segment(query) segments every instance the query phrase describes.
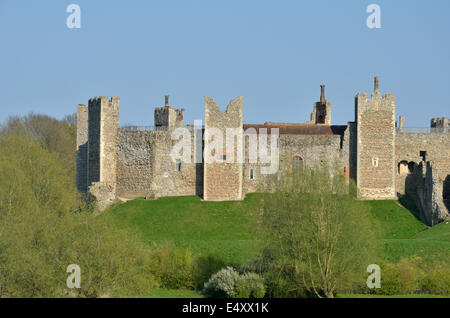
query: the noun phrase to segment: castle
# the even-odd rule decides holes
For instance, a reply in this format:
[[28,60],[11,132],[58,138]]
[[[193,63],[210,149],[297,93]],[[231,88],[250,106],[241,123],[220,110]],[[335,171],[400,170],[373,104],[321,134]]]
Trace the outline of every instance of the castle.
[[[264,131],[278,130],[279,134],[274,145],[279,153],[279,165],[304,167],[319,162],[325,158],[339,163],[341,171],[349,178],[354,179],[359,189],[361,199],[396,199],[406,193],[414,198],[422,220],[429,225],[434,225],[449,217],[450,199],[450,129],[449,118],[433,118],[429,128],[415,129],[405,127],[405,119],[402,115],[396,122],[395,94],[381,94],[379,90],[378,77],[375,77],[374,89],[370,97],[365,93],[358,93],[355,98],[355,120],[345,125],[331,125],[331,102],[325,98],[325,86],[321,86],[320,100],[315,103],[309,122],[294,124],[285,123],[243,124],[243,97],[238,97],[230,102],[225,112],[221,112],[213,99],[205,97],[205,112],[204,125],[184,125],[184,109],[177,109],[169,104],[168,95],[163,107],[156,108],[154,114],[154,127],[119,127],[119,97],[97,97],[89,100],[88,106],[78,104],[77,115],[77,186],[80,192],[88,192],[95,197],[101,209],[121,198],[197,195],[208,201],[241,200],[248,193],[256,191],[258,183],[264,179],[261,169],[270,163],[249,161],[249,140]],[[243,142],[244,162],[228,162],[225,158],[237,156],[237,150],[224,148],[214,155],[221,159],[213,162],[201,160],[206,149],[210,149],[213,142],[208,135],[209,127],[223,132],[229,128],[237,128],[234,138]],[[178,141],[173,138],[174,131],[183,126],[190,134],[192,149],[189,163],[171,159],[170,153]]]

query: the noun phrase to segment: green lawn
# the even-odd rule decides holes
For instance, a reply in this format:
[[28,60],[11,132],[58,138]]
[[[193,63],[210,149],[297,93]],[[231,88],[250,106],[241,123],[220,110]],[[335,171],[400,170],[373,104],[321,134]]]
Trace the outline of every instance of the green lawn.
[[[194,196],[160,198],[152,201],[141,199],[132,200],[109,209],[104,215],[113,219],[118,226],[125,227],[139,234],[145,242],[149,244],[170,241],[180,247],[186,247],[190,249],[194,256],[212,256],[228,263],[240,264],[257,255],[260,249],[258,242],[254,240],[256,228],[251,215],[257,208],[261,194],[250,194],[242,201],[216,202],[205,202]],[[410,212],[416,208],[408,201],[402,201],[402,205],[397,201],[363,201],[379,225],[377,229],[384,242],[385,256],[387,260],[396,262],[403,257],[418,256],[428,262],[450,260],[450,224],[442,223],[432,228],[425,225]]]
[[[190,248],[194,256],[212,257],[226,263],[241,264],[258,255],[261,247],[255,239],[257,229],[253,221],[252,213],[258,211],[258,207],[262,194],[250,194],[242,201],[220,202],[205,202],[194,196],[161,198],[157,200],[149,201],[142,199],[136,199],[113,207],[105,212],[102,216],[110,218],[120,227],[127,228],[137,234],[148,244],[157,244],[169,241],[180,247]],[[413,215],[414,208],[409,201],[364,201],[365,205],[369,210],[377,224],[377,230],[384,244],[385,257],[387,261],[396,262],[405,257],[418,256],[428,263],[436,261],[450,263],[450,225],[448,221],[431,228],[425,225]],[[181,297],[185,298],[202,297],[197,291],[185,290],[158,289],[149,294],[142,297]],[[375,295],[339,295],[339,297],[383,297]],[[431,295],[400,295],[394,297],[435,297]]]
[[112,217],[118,226],[126,227],[140,235],[145,242],[149,244],[169,241],[180,247],[186,247],[190,249],[194,256],[212,256],[220,259],[227,263],[244,263],[250,258],[256,256],[259,250],[258,243],[254,239],[255,226],[252,222],[251,213],[257,207],[260,195],[248,195],[244,201],[214,202],[205,202],[194,196],[160,198],[160,199],[152,201],[141,199],[132,200],[114,207],[106,212],[106,217]]
[[445,261],[450,262],[450,223],[444,222],[431,228],[425,225],[412,214],[411,210],[415,209],[407,202],[403,202],[406,207],[395,201],[366,201],[365,203],[369,206],[371,213],[379,223],[379,230],[384,240],[385,257],[390,261],[397,262],[403,257],[417,256],[422,258],[426,262]]

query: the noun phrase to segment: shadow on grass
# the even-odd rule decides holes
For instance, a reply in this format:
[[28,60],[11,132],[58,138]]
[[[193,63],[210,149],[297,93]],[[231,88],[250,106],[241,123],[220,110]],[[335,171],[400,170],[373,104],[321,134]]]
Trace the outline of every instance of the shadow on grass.
[[398,200],[401,206],[410,211],[413,216],[419,221],[423,223],[424,223],[422,219],[420,217],[420,212],[413,198],[407,194],[403,195],[398,194],[399,199]]

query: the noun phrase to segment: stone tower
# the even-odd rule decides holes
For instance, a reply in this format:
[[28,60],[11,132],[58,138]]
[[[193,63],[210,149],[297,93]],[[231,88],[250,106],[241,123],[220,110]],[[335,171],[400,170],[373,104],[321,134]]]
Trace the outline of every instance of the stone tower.
[[88,107],[85,105],[79,104],[77,108],[77,120],[76,161],[76,181],[77,189],[81,192],[85,193],[88,189]]
[[165,97],[165,106],[157,108],[155,108],[154,115],[154,123],[155,127],[179,127],[184,125],[184,109],[176,109],[172,106],[169,105],[169,97],[167,94]]
[[117,143],[119,124],[119,113],[120,97],[113,97],[109,100],[105,95],[101,97],[90,99],[88,106],[88,169],[87,176],[89,189],[92,194],[104,202],[111,201],[115,198],[115,191],[117,176]]
[[362,199],[395,199],[396,196],[395,191],[395,94],[390,94],[380,95],[378,84],[378,77],[375,77],[374,90],[370,99],[368,97],[366,93],[358,93],[355,99],[355,119],[357,127],[357,140],[356,144],[357,160],[356,182],[360,190],[360,195]]
[[[239,159],[238,145],[242,145],[243,141],[243,100],[242,96],[231,101],[227,107],[226,111],[222,113],[214,100],[205,96],[205,125],[204,152],[203,199],[209,201],[242,200],[242,163]],[[227,143],[227,139],[233,140],[233,148]],[[211,158],[210,163],[208,159]]]
[[320,124],[331,125],[331,103],[330,101],[325,99],[325,85],[321,85],[321,92],[320,101],[315,103],[313,112],[311,114],[311,122],[315,124]]

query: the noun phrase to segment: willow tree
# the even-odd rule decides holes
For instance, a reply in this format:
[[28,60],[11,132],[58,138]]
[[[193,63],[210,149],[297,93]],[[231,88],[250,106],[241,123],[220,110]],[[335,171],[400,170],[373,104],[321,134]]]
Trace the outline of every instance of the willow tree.
[[266,253],[276,261],[280,279],[287,282],[291,291],[306,291],[306,294],[318,297],[334,297],[339,289],[349,288],[353,284],[363,284],[367,266],[375,261],[379,250],[379,246],[374,223],[364,203],[355,199],[356,187],[353,181],[347,179],[334,165],[323,163],[310,168],[302,166],[280,172],[267,178],[263,190],[267,193],[263,200],[262,210],[259,216],[261,239],[264,243]]

